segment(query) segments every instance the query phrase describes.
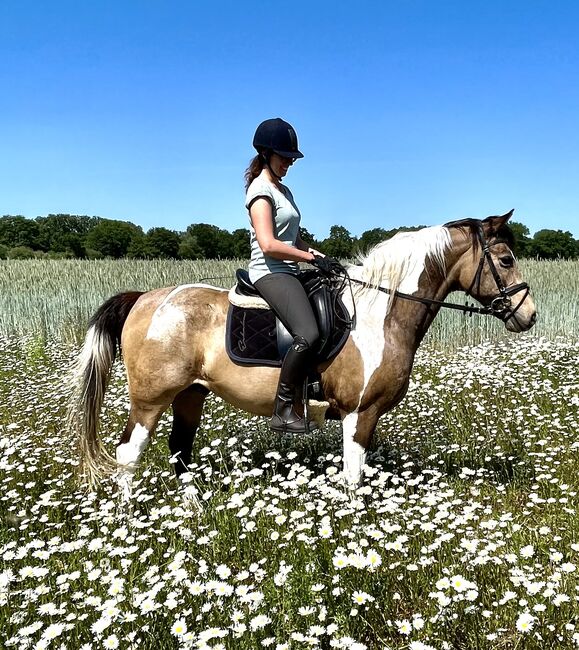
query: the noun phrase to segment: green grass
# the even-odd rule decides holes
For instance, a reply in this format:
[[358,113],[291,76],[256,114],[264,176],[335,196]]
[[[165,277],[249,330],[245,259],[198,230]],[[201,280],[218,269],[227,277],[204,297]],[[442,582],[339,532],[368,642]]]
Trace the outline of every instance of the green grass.
[[[235,268],[246,266],[246,261],[157,261],[122,260],[94,261],[69,260],[0,260],[0,334],[32,334],[43,337],[58,337],[68,341],[79,342],[84,335],[88,320],[97,307],[114,293],[130,290],[145,290],[178,284],[198,282],[203,279],[212,278],[208,283],[224,287],[232,286]],[[579,319],[579,261],[544,261],[523,260],[521,265],[524,278],[529,282],[538,307],[539,318],[530,335],[547,337],[577,335]],[[498,340],[505,336],[504,325],[494,318],[477,316],[468,317],[449,310],[442,310],[428,333],[428,341],[438,347],[476,344],[489,339]],[[465,299],[462,294],[452,294],[450,299],[461,302]]]

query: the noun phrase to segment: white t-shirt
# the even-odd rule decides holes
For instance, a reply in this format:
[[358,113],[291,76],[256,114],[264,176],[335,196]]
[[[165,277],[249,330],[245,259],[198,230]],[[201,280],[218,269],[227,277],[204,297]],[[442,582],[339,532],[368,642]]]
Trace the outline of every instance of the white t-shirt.
[[[289,245],[295,246],[299,232],[299,227],[301,216],[289,188],[282,185],[274,185],[262,173],[254,179],[247,190],[245,207],[249,210],[253,202],[259,198],[264,198],[270,202],[272,206],[274,237],[279,240]],[[281,260],[265,255],[259,245],[250,218],[251,250],[251,257],[248,269],[252,283],[270,273],[280,272],[297,274],[299,266],[297,262]]]

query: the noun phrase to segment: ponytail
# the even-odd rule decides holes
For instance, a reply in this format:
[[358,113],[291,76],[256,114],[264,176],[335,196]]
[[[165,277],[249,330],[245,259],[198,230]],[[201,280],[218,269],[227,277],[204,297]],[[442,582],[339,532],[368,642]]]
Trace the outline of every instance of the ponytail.
[[245,184],[245,190],[247,190],[254,179],[259,176],[263,169],[265,165],[265,161],[262,155],[257,154],[250,162],[249,165],[244,174]]

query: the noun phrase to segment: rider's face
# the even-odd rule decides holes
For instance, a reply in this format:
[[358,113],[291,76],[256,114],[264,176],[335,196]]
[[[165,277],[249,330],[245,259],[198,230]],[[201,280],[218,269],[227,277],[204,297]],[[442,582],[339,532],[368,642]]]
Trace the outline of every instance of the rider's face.
[[269,162],[270,166],[273,171],[278,177],[282,178],[286,175],[289,168],[294,162],[296,160],[293,158],[286,158],[279,155],[275,153],[272,153]]

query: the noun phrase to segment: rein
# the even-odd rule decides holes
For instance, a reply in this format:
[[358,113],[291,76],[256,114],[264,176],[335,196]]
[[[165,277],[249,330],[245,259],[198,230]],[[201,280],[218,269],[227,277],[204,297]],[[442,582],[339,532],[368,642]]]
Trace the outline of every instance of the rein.
[[477,307],[474,305],[465,305],[421,297],[416,296],[404,293],[397,290],[393,290],[380,286],[376,286],[368,285],[364,282],[350,277],[348,281],[361,285],[365,285],[369,288],[407,300],[421,303],[430,306],[444,307],[461,311],[470,315],[474,313],[488,315],[496,315],[502,310],[496,310],[491,307]]

